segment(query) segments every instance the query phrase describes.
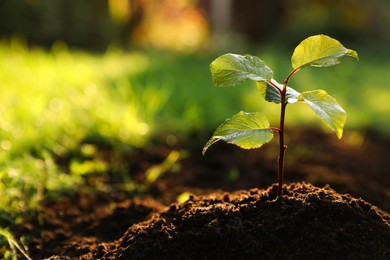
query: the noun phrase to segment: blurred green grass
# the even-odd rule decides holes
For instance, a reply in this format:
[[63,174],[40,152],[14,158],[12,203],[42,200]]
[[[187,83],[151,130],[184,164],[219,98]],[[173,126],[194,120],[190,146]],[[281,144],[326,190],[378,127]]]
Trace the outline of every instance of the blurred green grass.
[[[35,208],[44,197],[77,189],[84,184],[82,174],[110,171],[112,166],[94,157],[95,144],[102,143],[112,145],[113,149],[126,153],[133,147],[144,147],[156,134],[172,135],[184,142],[188,140],[188,134],[195,132],[206,132],[215,128],[227,118],[240,111],[264,111],[275,125],[278,121],[279,106],[262,101],[254,85],[248,82],[242,86],[224,89],[213,87],[208,64],[220,54],[211,54],[182,56],[174,54],[154,51],[126,52],[112,48],[101,54],[93,54],[69,49],[61,43],[56,44],[49,50],[30,48],[20,40],[0,41],[0,219],[13,219],[11,212],[22,212]],[[360,54],[360,62],[346,59],[340,65],[324,69],[308,68],[296,74],[290,82],[291,86],[300,91],[322,88],[335,97],[348,113],[347,129],[375,128],[386,132],[390,131],[388,115],[390,111],[389,99],[390,95],[388,54],[378,54],[348,45]],[[291,69],[290,58],[292,51],[276,45],[268,45],[248,52],[261,58],[272,68],[276,79],[281,82]],[[287,112],[287,128],[319,124],[313,113],[303,105],[290,105]],[[90,155],[83,156],[85,147],[92,151]],[[60,164],[61,158],[67,158],[68,165]]]
[[[133,89],[126,78],[147,68],[148,60],[145,55],[137,53],[125,54],[119,51],[112,50],[103,55],[93,55],[81,52],[70,52],[65,45],[57,44],[49,51],[29,48],[21,41],[0,42],[0,178],[0,217],[5,216],[11,212],[22,212],[35,207],[44,196],[54,193],[73,190],[83,184],[79,172],[69,172],[67,165],[57,165],[58,158],[68,157],[73,154],[78,154],[84,142],[91,140],[116,145],[126,144],[135,147],[142,146],[148,139],[154,121],[144,113],[152,113],[151,108],[145,109],[143,105],[145,101],[141,95],[130,93]],[[151,91],[148,86],[143,91]]]

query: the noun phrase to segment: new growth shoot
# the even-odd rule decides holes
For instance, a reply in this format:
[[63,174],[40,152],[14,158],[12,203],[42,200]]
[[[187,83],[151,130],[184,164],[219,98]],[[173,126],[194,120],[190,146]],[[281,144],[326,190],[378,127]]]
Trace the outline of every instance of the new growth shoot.
[[315,35],[303,40],[295,49],[291,58],[293,70],[287,76],[282,85],[273,79],[273,72],[262,60],[255,56],[248,55],[224,54],[213,61],[210,66],[213,83],[219,87],[228,87],[235,86],[248,79],[256,82],[260,94],[266,101],[275,103],[280,105],[280,119],[278,127],[271,127],[265,115],[259,112],[252,112],[248,113],[242,111],[228,119],[218,127],[203,149],[203,155],[209,147],[220,140],[234,144],[244,149],[258,148],[272,140],[274,133],[278,132],[279,138],[278,175],[278,197],[283,195],[284,158],[287,147],[284,141],[286,108],[288,104],[301,103],[306,103],[333,132],[341,139],[346,119],[346,113],[333,97],[323,90],[306,91],[301,93],[288,86],[289,79],[300,70],[309,67],[329,67],[340,63],[343,57],[349,56],[359,60],[356,52],[346,48],[338,41],[328,36],[322,35]]

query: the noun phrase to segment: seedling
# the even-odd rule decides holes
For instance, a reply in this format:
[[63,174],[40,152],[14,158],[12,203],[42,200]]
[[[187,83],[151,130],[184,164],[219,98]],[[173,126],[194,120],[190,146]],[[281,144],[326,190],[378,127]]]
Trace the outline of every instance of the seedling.
[[224,54],[213,61],[210,66],[213,83],[219,87],[229,87],[234,86],[248,79],[255,81],[261,95],[266,101],[280,104],[280,122],[279,127],[271,127],[267,117],[259,112],[240,112],[227,120],[218,127],[203,149],[203,155],[209,147],[220,140],[234,144],[244,149],[258,148],[272,140],[275,131],[279,133],[278,180],[278,197],[283,195],[282,189],[284,170],[284,159],[287,146],[284,142],[285,122],[285,115],[287,104],[306,103],[320,118],[324,123],[334,131],[338,138],[342,138],[343,130],[346,119],[346,113],[336,100],[324,90],[318,90],[306,91],[301,93],[288,86],[289,79],[301,69],[308,67],[329,67],[340,63],[343,57],[348,56],[358,59],[357,53],[353,50],[347,49],[338,41],[328,36],[322,35],[315,35],[303,40],[295,49],[291,58],[293,70],[287,76],[282,85],[273,79],[273,72],[262,60],[255,56],[248,55]]

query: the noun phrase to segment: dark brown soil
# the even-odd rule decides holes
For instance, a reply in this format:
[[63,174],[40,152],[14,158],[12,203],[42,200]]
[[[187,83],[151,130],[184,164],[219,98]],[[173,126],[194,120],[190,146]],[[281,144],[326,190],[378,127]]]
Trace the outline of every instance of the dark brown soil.
[[[296,183],[284,187],[286,196],[276,199],[275,189],[277,145],[273,142],[261,149],[244,151],[233,146],[220,143],[211,148],[205,156],[201,156],[201,148],[206,138],[193,137],[191,145],[170,147],[161,141],[145,150],[137,150],[129,155],[129,175],[135,182],[144,183],[145,172],[153,166],[162,163],[172,150],[180,151],[182,158],[150,187],[146,195],[140,197],[122,192],[109,192],[94,194],[81,192],[75,196],[56,201],[48,202],[43,206],[39,218],[11,228],[19,237],[23,236],[33,259],[41,259],[56,256],[51,259],[183,259],[278,258],[301,259],[313,258],[328,259],[390,259],[390,216],[386,211],[390,212],[390,179],[388,164],[390,140],[371,131],[364,134],[347,133],[341,141],[330,135],[311,129],[289,134],[285,183]],[[187,191],[193,194],[191,200],[183,204],[175,204],[178,195]],[[311,184],[297,183],[303,180]]]
[[265,191],[257,189],[232,193],[214,194],[192,198],[184,204],[173,204],[162,212],[143,222],[131,226],[121,238],[105,248],[100,248],[81,257],[85,259],[221,259],[311,259],[315,258],[326,259],[390,259],[390,217],[361,199],[355,199],[348,195],[339,195],[328,187],[318,188],[308,184],[297,183],[284,187],[285,195],[278,199],[276,195],[277,186],[275,185]]

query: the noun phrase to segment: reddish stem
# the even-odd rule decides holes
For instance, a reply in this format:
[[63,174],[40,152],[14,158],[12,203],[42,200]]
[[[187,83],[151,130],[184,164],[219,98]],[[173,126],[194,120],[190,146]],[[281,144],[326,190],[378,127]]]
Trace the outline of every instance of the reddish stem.
[[276,132],[280,133],[280,129],[276,127],[269,127],[270,130]]
[[287,84],[289,80],[300,68],[297,68],[292,71],[290,73],[286,78],[284,82],[284,83],[283,87],[286,88],[287,86]]
[[282,196],[283,195],[283,191],[282,186],[283,188],[284,167],[284,158],[287,147],[284,143],[284,130],[285,114],[287,103],[285,99],[286,99],[286,93],[285,88],[283,92],[282,90],[281,101],[281,112],[280,116],[279,137],[279,147],[278,168],[278,190],[277,194],[278,196]]
[[281,90],[271,82],[269,83],[277,89],[278,89],[280,94],[281,100],[281,101],[280,124],[278,132],[279,132],[279,146],[278,169],[278,189],[277,194],[280,198],[283,194],[283,189],[284,167],[284,160],[285,154],[287,147],[288,146],[284,144],[284,129],[285,117],[286,107],[288,103],[286,99],[287,86],[289,79],[300,69],[298,68],[290,72],[290,73],[286,78],[283,85],[283,89]]

